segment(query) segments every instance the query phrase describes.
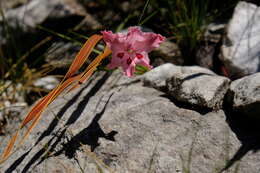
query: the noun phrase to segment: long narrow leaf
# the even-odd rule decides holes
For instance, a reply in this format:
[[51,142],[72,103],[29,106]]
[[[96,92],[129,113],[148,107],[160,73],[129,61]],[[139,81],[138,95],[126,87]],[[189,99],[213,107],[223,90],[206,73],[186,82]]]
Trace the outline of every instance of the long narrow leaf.
[[34,120],[30,126],[27,130],[25,134],[22,138],[20,142],[19,141],[19,146],[18,147],[23,143],[30,133],[35,126],[36,126],[40,119],[42,114],[40,114],[44,111],[43,110],[36,115],[35,116]]
[[12,151],[14,145],[19,133],[19,129],[15,134],[10,140],[5,150],[4,151],[4,152],[0,161],[0,163],[4,162],[9,156],[11,151]]
[[[92,50],[97,43],[103,37],[100,35],[92,35],[88,40],[83,46],[72,63],[69,69],[64,78],[65,79],[73,75],[84,63],[90,54]],[[46,102],[48,102],[49,98],[52,97],[55,92],[56,89],[55,89],[52,91],[34,106],[30,112],[23,121],[21,125],[21,127],[22,129],[25,125],[26,124],[32,120],[39,110],[43,109],[46,105]]]
[[65,79],[70,77],[75,74],[75,72],[79,70],[79,69],[84,63],[90,54],[92,50],[97,43],[99,41],[103,38],[102,37],[101,35],[92,35],[88,40],[83,46],[72,63],[67,73],[64,78]]
[[43,109],[43,108],[46,104],[52,95],[54,94],[55,90],[55,89],[52,91],[46,96],[39,101],[31,110],[27,115],[23,121],[22,122],[20,128],[22,128],[29,122],[34,119],[36,114],[41,110]]
[[0,163],[4,161],[12,154],[11,152],[13,148],[18,135],[21,128],[26,125],[29,121],[34,120],[27,130],[25,134],[19,143],[18,147],[23,144],[23,143],[30,133],[35,126],[36,126],[40,119],[44,110],[61,92],[74,82],[79,80],[81,76],[82,75],[77,75],[77,76],[69,78],[55,89],[47,95],[49,97],[45,97],[40,103],[41,107],[37,107],[39,108],[36,112],[35,110],[35,114],[32,114],[32,112],[30,112],[21,124],[21,127],[17,130],[16,134],[12,137],[4,152],[1,161],[0,159]]
[[93,61],[86,69],[82,74],[81,78],[80,78],[79,82],[75,83],[75,85],[70,88],[68,92],[69,92],[80,86],[80,84],[85,82],[92,74],[103,59],[111,54],[111,50],[106,46],[104,52],[96,57]]
[[32,109],[27,116],[23,121],[21,125],[21,129],[22,128],[30,121],[35,118],[35,114],[36,115],[40,112],[52,102],[64,89],[74,82],[78,80],[79,80],[81,75],[76,75],[78,76],[72,77],[68,79],[57,87],[46,96]]
[[33,120],[32,124],[29,126],[25,134],[19,143],[18,148],[23,143],[28,136],[32,130],[37,124],[42,116],[42,112],[46,109],[48,105],[54,101],[67,87],[73,84],[74,82],[77,86],[78,82],[82,82],[89,78],[92,73],[93,73],[97,66],[104,57],[108,56],[111,52],[107,47],[105,48],[104,53],[100,55],[96,58],[93,61],[87,68],[84,72],[76,76],[73,76],[85,62],[96,44],[102,39],[102,35],[93,35],[84,45],[79,52],[70,67],[64,78],[60,84],[53,90],[47,95],[40,100],[31,110],[24,119],[21,124],[15,135],[11,138],[6,148],[3,153],[1,158],[0,163],[4,162],[11,154],[18,136],[21,129],[31,121]]
[[103,54],[100,55],[93,60],[93,61],[86,69],[83,76],[81,77],[80,82],[81,83],[82,83],[93,73],[96,68],[104,58],[111,54],[111,50],[106,46]]

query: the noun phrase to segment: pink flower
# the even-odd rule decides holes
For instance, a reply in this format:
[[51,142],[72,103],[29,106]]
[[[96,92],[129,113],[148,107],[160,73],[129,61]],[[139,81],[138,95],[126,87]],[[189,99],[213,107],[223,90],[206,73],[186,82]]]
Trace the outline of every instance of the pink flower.
[[130,27],[127,34],[120,33],[114,34],[110,31],[102,31],[104,41],[105,41],[108,46],[112,51],[112,58],[110,63],[108,66],[109,69],[113,69],[117,67],[122,67],[124,72],[128,77],[132,77],[134,74],[136,65],[141,65],[151,69],[150,62],[148,55],[149,52],[155,48],[159,47],[159,44],[163,42],[166,38],[158,34],[150,32],[143,32],[137,27]]

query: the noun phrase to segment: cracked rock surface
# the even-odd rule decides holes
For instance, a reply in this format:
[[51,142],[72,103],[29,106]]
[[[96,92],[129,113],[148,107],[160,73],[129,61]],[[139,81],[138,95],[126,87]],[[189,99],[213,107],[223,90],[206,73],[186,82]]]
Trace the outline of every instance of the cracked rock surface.
[[142,80],[146,86],[148,86],[164,91],[168,93],[175,99],[179,101],[187,103],[199,107],[203,107],[213,109],[217,109],[222,107],[224,96],[229,88],[229,84],[230,80],[228,78],[216,75],[215,73],[208,69],[197,66],[178,66],[168,63],[157,67],[143,75]]
[[[88,82],[69,94],[61,96],[51,104],[43,114],[42,118],[27,140],[4,164],[0,165],[0,172],[76,172],[97,172],[101,170],[105,172],[132,173],[150,172],[163,173],[179,173],[189,169],[192,173],[215,172],[223,169],[228,171],[249,172],[256,173],[260,171],[260,160],[259,153],[249,151],[258,149],[240,141],[227,123],[225,113],[221,110],[214,112],[210,112],[202,116],[198,112],[178,107],[161,92],[152,88],[145,87],[138,80],[128,79],[115,72],[113,74],[105,73],[96,73]],[[2,142],[0,147],[1,153],[9,138],[0,137]]]

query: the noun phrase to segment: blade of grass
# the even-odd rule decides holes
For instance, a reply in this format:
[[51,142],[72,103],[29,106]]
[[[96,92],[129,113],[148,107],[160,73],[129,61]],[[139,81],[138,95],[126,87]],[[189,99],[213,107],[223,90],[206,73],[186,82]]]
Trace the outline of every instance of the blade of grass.
[[157,11],[155,11],[152,13],[141,22],[140,22],[139,26],[141,26],[149,20],[156,14],[159,12]]
[[147,0],[141,14],[139,20],[138,21],[138,25],[140,25],[141,20],[149,4],[149,1],[151,0]]
[[[37,25],[38,29],[40,29],[50,33],[61,38],[72,42],[77,45],[82,46],[83,44],[79,41],[68,36],[54,31],[39,25]],[[93,49],[93,53],[94,52],[98,54],[102,53],[101,52],[95,49]],[[73,34],[76,35],[75,32],[69,30],[68,32]],[[88,37],[84,37],[80,36],[83,37],[81,38],[88,39]],[[77,34],[77,36],[79,35],[81,34]]]
[[33,52],[38,49],[43,45],[48,42],[51,41],[52,37],[46,37],[46,38],[42,40],[34,46],[27,52],[22,56],[19,59],[16,63],[11,66],[9,71],[5,74],[5,78],[8,78],[10,74],[10,73],[13,69],[14,71],[16,67],[22,62]]
[[67,40],[75,43],[81,46],[82,46],[82,43],[77,40],[74,39],[65,35],[54,31],[44,27],[40,25],[38,25],[35,27],[41,30],[45,31],[57,36]]

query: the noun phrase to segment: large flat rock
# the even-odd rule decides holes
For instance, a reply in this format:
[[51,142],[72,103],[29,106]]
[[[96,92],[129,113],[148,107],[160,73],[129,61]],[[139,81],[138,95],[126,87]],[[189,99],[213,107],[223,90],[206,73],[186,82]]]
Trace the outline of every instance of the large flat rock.
[[[31,134],[24,145],[15,152],[4,164],[0,165],[0,172],[31,172],[35,173],[50,172],[99,172],[140,173],[146,172],[161,173],[177,173],[186,172],[199,173],[216,172],[226,167],[231,171],[256,173],[260,171],[260,160],[259,153],[246,152],[238,157],[242,161],[232,162],[238,158],[232,158],[243,146],[226,122],[226,117],[223,111],[213,112],[203,115],[196,112],[178,107],[163,95],[165,94],[152,88],[144,87],[142,83],[132,79],[128,79],[117,73],[111,74],[98,73],[86,84],[71,93],[60,97],[49,106],[38,125]],[[7,142],[7,138],[1,137],[2,144],[0,150],[2,151]]]

